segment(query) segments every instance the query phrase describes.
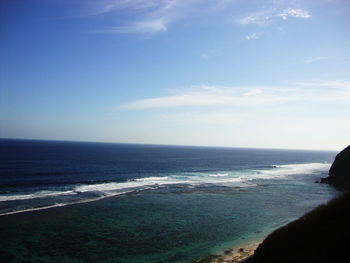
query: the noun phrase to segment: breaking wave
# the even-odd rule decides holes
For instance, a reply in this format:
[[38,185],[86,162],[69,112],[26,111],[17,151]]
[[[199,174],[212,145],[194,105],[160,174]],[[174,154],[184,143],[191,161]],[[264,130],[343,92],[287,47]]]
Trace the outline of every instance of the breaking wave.
[[[162,176],[155,176],[131,179],[123,182],[91,182],[69,185],[61,189],[53,189],[37,191],[26,193],[0,194],[0,215],[51,208],[54,207],[85,202],[89,202],[108,197],[147,190],[176,186],[177,187],[187,187],[192,189],[197,187],[214,186],[241,187],[245,187],[256,186],[253,180],[280,178],[305,174],[312,174],[326,171],[330,168],[330,163],[308,163],[306,164],[298,164],[274,165],[259,169],[232,171],[202,172],[194,172],[175,174],[169,174]],[[10,210],[6,207],[14,207],[5,205],[9,202],[16,202],[20,204],[14,210]],[[20,203],[26,201],[26,205]],[[31,201],[29,205],[27,201]]]

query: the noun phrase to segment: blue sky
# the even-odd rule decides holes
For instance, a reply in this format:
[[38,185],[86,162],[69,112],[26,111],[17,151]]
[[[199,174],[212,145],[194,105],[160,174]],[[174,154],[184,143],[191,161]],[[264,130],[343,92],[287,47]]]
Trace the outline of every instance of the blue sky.
[[112,0],[108,1],[48,0],[2,0],[1,4],[0,39],[1,76],[0,83],[0,138],[17,138],[194,145],[246,147],[317,149],[342,149],[350,143],[350,2],[345,0],[294,1],[198,0]]

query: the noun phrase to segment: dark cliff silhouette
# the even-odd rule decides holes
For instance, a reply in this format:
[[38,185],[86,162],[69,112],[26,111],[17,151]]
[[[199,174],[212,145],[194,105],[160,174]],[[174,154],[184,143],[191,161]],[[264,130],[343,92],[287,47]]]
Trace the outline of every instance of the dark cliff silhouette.
[[336,156],[335,160],[330,169],[329,173],[329,177],[323,179],[322,182],[331,184],[340,190],[348,190],[340,196],[332,200],[326,205],[322,205],[303,216],[297,220],[292,222],[285,226],[278,229],[269,235],[256,250],[253,256],[246,262],[255,263],[273,263],[318,262],[350,262],[350,253],[348,252],[350,239],[350,149],[350,145]]
[[337,155],[329,171],[329,175],[327,178],[323,178],[320,182],[327,183],[328,183],[342,190],[350,190],[350,145],[349,145]]

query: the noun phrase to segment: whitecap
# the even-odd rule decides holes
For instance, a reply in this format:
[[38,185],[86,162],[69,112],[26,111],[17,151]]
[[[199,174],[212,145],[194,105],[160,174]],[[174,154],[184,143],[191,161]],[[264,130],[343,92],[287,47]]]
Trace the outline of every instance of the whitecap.
[[271,169],[261,170],[252,170],[256,173],[252,176],[258,178],[263,178],[267,179],[270,178],[285,177],[293,175],[310,174],[314,173],[318,173],[322,171],[328,171],[330,167],[331,163],[306,163],[302,164],[295,164],[277,165],[273,165]]
[[230,174],[226,173],[219,173],[215,174],[209,174],[210,177],[226,177]]

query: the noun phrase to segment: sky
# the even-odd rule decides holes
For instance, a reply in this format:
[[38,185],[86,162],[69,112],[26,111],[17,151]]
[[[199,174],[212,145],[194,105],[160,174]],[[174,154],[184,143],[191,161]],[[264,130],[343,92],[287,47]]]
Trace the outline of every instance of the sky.
[[117,0],[2,0],[0,4],[0,138],[15,138],[180,145],[339,150],[350,144],[350,1],[345,0]]

